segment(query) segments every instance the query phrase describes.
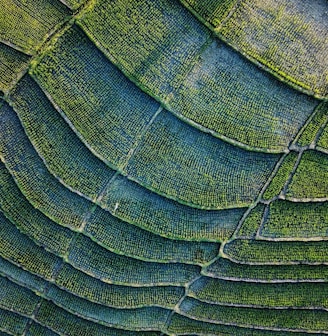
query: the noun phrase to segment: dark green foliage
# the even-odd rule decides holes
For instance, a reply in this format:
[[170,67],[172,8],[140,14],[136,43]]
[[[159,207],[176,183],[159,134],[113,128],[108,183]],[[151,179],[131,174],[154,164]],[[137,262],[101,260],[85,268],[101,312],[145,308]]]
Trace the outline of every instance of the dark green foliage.
[[0,91],[5,91],[9,89],[13,81],[17,80],[17,74],[23,71],[27,68],[30,58],[30,57],[21,52],[14,49],[5,44],[0,42]]
[[[126,171],[131,176],[135,176],[137,181],[175,199],[180,199],[196,206],[211,209],[246,206],[252,202],[263,186],[280,156],[250,152],[231,145],[205,134],[182,122],[168,112],[164,112],[159,115],[146,132],[128,165]],[[239,167],[243,174],[235,169]]]
[[253,265],[234,263],[226,259],[220,258],[206,268],[205,274],[215,277],[222,278],[232,278],[238,280],[257,282],[264,282],[279,281],[283,282],[294,281],[317,281],[328,282],[328,265],[257,265]]
[[[62,225],[77,229],[82,225],[85,214],[89,211],[90,205],[89,203],[60,184],[54,177],[50,175],[44,164],[32,146],[25,134],[14,111],[5,103],[0,110],[0,117],[4,121],[0,125],[0,151],[7,168],[16,181],[21,191],[31,204],[54,220],[62,223]],[[45,184],[48,187],[44,188]]]
[[323,310],[279,309],[250,308],[216,305],[204,303],[194,299],[186,298],[180,306],[180,310],[186,315],[202,321],[206,321],[214,323],[230,324],[243,326],[246,327],[262,327],[280,329],[293,329],[304,330],[325,331],[328,327],[328,320],[327,318],[328,312]]
[[9,333],[9,335],[21,335],[23,332],[28,322],[27,318],[12,312],[2,309],[0,309],[0,330]]
[[297,203],[286,201],[282,201],[278,200],[270,204],[269,212],[266,220],[259,234],[265,237],[279,238],[292,237],[302,237],[306,238],[317,237],[326,237],[328,234],[328,203],[325,202],[321,203]]
[[190,69],[202,47],[209,37],[209,32],[176,0],[165,0],[134,2],[124,0],[114,1],[106,0],[96,2],[95,6],[79,23],[92,39],[99,44],[109,58],[121,68],[145,90],[165,101],[169,101],[172,89],[177,88]]
[[326,283],[259,283],[239,281],[231,281],[202,277],[192,284],[189,290],[188,295],[203,301],[221,304],[255,306],[260,306],[272,308],[281,307],[287,308],[291,307],[310,308],[328,308],[328,287]]
[[226,254],[234,260],[243,263],[272,264],[280,264],[303,263],[314,264],[327,262],[328,254],[327,245],[328,247],[328,241],[280,241],[248,240],[236,239],[226,245],[224,250]]
[[79,28],[73,27],[62,36],[58,38],[57,43],[45,54],[32,72],[36,78],[69,120],[71,124],[79,135],[97,155],[106,162],[116,168],[122,169],[131,154],[131,150],[144,128],[149,122],[159,107],[158,103],[136,87],[113,65],[109,62]]
[[235,0],[179,0],[184,4],[190,7],[200,18],[214,27],[220,26],[227,17],[229,13],[236,5],[237,1]]
[[171,310],[155,307],[149,307],[133,309],[121,309],[111,308],[88,301],[77,297],[62,290],[52,285],[46,295],[46,297],[62,308],[80,316],[105,325],[130,330],[158,330],[162,328]]
[[250,58],[259,62],[272,73],[304,90],[321,98],[327,97],[327,76],[328,72],[327,63],[327,35],[323,32],[328,30],[326,12],[328,3],[324,0],[319,0],[314,3],[308,3],[296,0],[267,1],[255,0],[248,0],[242,2],[223,26],[219,33],[227,42]]
[[246,218],[242,223],[236,234],[237,237],[244,237],[251,238],[255,237],[256,233],[260,226],[265,208],[265,205],[264,205],[260,203],[254,208],[253,208]]
[[69,186],[85,195],[91,199],[96,199],[106,184],[113,176],[115,172],[94,156],[80,140],[56,110],[36,83],[29,76],[25,76],[13,90],[10,97],[16,112],[30,140],[40,155],[44,160],[49,170],[65,182]]
[[291,182],[287,190],[287,197],[293,199],[293,198],[300,199],[310,200],[321,199],[328,199],[328,186],[327,182],[328,178],[328,155],[314,150],[309,150],[304,152],[302,156],[299,164]]
[[56,306],[52,302],[43,301],[38,312],[36,316],[37,321],[48,326],[55,331],[62,334],[70,336],[88,336],[92,335],[97,336],[145,336],[160,336],[160,332],[146,332],[146,331],[138,333],[132,331],[128,331],[120,329],[116,329],[109,327],[104,326],[81,318],[69,313],[66,311]]
[[216,211],[208,211],[189,207],[167,199],[145,189],[119,175],[111,184],[104,194],[100,202],[100,206],[110,210],[118,217],[130,223],[132,223],[152,232],[170,238],[204,241],[219,241],[230,237],[234,231],[239,221],[246,208],[240,208]]
[[1,0],[0,4],[1,8],[0,15],[0,40],[8,41],[27,52],[32,53],[46,38],[48,34],[53,28],[64,20],[69,15],[69,11],[59,0],[27,0],[23,1],[9,0]]
[[68,258],[69,262],[75,267],[100,279],[111,282],[136,285],[167,284],[179,285],[190,281],[199,271],[199,267],[195,266],[175,263],[162,264],[142,261],[131,258],[125,256],[117,255],[97,245],[87,238],[79,234],[74,244],[71,247]]
[[290,152],[284,159],[276,174],[275,174],[270,183],[266,189],[263,195],[263,199],[268,200],[269,200],[274,197],[279,195],[279,193],[283,190],[284,186],[288,181],[289,176],[290,176],[295,164],[298,157],[298,153],[294,152]]
[[184,287],[164,286],[136,287],[114,285],[103,282],[77,270],[66,264],[60,271],[56,279],[56,284],[59,286],[76,295],[97,303],[107,306],[111,306],[121,308],[135,308],[145,306],[159,306],[172,308],[184,294]]
[[5,259],[15,264],[19,265],[24,269],[48,279],[52,276],[54,270],[59,263],[60,259],[44,250],[42,247],[37,246],[27,237],[18,231],[18,229],[4,217],[4,216],[0,211],[0,255]]
[[25,233],[39,244],[57,254],[63,255],[67,250],[73,236],[72,232],[58,225],[32,206],[24,197],[15,183],[12,177],[0,161],[0,208],[6,217],[11,220],[14,225],[21,231]]

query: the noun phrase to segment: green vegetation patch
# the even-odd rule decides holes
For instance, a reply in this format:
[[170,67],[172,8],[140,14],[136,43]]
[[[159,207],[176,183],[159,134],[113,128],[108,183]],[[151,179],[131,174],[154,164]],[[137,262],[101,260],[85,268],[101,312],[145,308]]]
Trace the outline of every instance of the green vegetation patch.
[[169,238],[204,241],[219,241],[231,236],[246,208],[210,211],[192,208],[167,199],[152,192],[127,179],[122,176],[118,176],[109,187],[106,191],[100,203],[101,207],[108,209],[118,217],[152,232]]
[[33,241],[18,231],[18,229],[4,217],[4,216],[0,211],[0,255],[5,259],[15,264],[20,266],[28,271],[46,278],[49,279],[52,275],[54,270],[59,263],[60,259],[57,257],[46,251],[41,247],[36,245]]
[[193,10],[201,19],[215,27],[219,26],[236,4],[238,0],[181,0],[181,2],[185,4]]
[[[89,335],[98,336],[136,336],[136,332],[132,331],[122,330],[104,326],[81,318],[68,312],[65,310],[58,307],[52,303],[47,301],[43,301],[35,318],[39,323],[46,325],[58,333],[71,336],[91,336]],[[139,334],[141,336],[160,336],[160,332],[152,331],[148,332],[144,331]]]
[[92,274],[96,278],[105,280],[108,282],[112,282],[126,284],[152,285],[159,284],[170,284],[177,285],[186,283],[195,277],[201,271],[198,266],[175,263],[166,263],[164,264],[152,262],[147,262],[127,257],[123,255],[117,255],[101,247],[82,235],[79,235],[70,250],[68,258],[69,262],[75,267],[86,273]]
[[159,107],[158,103],[138,88],[131,82],[114,66],[106,58],[85,35],[79,28],[73,27],[59,37],[54,47],[47,52],[33,70],[33,74],[42,86],[48,93],[69,120],[71,124],[93,151],[107,163],[117,168],[123,167],[137,138],[148,123]]
[[10,333],[9,335],[21,335],[23,332],[26,326],[29,321],[28,318],[22,316],[12,312],[2,309],[0,309],[0,329],[5,332],[6,331]]
[[319,148],[323,148],[326,152],[328,149],[328,125],[326,125],[318,141],[317,145]]
[[292,172],[299,154],[295,152],[290,152],[284,159],[284,160],[279,168],[279,169],[264,192],[263,197],[265,200],[269,200],[274,197],[279,195]]
[[5,44],[0,42],[0,91],[6,91],[11,88],[12,83],[18,79],[18,75],[27,68],[30,57],[10,47]]
[[224,252],[230,257],[238,262],[245,263],[272,264],[306,263],[310,264],[317,263],[326,263],[328,259],[328,248],[327,250],[328,242],[326,241],[273,241],[253,240],[237,239],[225,245]]
[[64,254],[67,250],[72,238],[72,232],[58,225],[32,206],[25,198],[20,191],[10,174],[0,161],[0,209],[4,214],[19,230],[23,232],[39,244],[57,254]]
[[187,295],[203,301],[213,303],[224,304],[251,305],[262,306],[271,308],[282,307],[286,308],[290,307],[317,308],[328,308],[328,288],[326,283],[259,283],[239,281],[230,281],[203,277],[192,283]]
[[89,319],[101,324],[129,330],[158,330],[163,327],[168,316],[170,314],[170,310],[157,307],[149,307],[133,309],[117,309],[104,306],[77,297],[64,291],[52,285],[46,295],[47,299],[49,299],[59,306],[67,310],[84,318]]
[[238,230],[236,234],[236,236],[241,237],[253,238],[256,234],[258,229],[260,226],[262,219],[265,207],[266,206],[261,203],[257,204],[255,208],[253,208],[247,216]]
[[217,255],[219,248],[219,244],[215,243],[199,242],[194,242],[179,240],[173,240],[165,238],[142,229],[134,225],[130,224],[110,215],[107,211],[97,208],[88,220],[84,232],[89,236],[105,247],[129,256],[143,258],[159,262],[168,261],[174,261],[190,263],[204,263],[209,261]]
[[126,74],[154,96],[166,100],[174,87],[178,87],[203,45],[211,33],[180,4],[178,0],[156,0],[133,1],[121,0],[116,1],[106,0],[104,1],[97,1],[93,9],[84,16],[79,23],[86,32],[114,63],[124,70]]
[[102,281],[80,271],[67,264],[65,264],[60,270],[56,279],[56,285],[78,296],[99,304],[120,308],[136,308],[146,306],[160,306],[170,308],[174,307],[184,294],[184,287],[168,286],[161,286],[139,287],[114,285],[103,282]]
[[323,0],[312,2],[282,0],[276,1],[247,0],[242,1],[218,34],[237,49],[268,67],[270,71],[290,82],[299,86],[307,91],[320,97],[325,97],[328,93],[327,79],[328,73],[328,37],[326,33],[328,26],[328,21],[326,15],[328,8],[327,2]]
[[197,62],[188,74],[179,89],[175,91],[169,106],[183,116],[213,131],[216,136],[224,136],[265,152],[270,151],[280,152],[285,150],[318,104],[316,100],[290,88],[262,70],[216,38],[204,51],[200,56]]
[[306,127],[297,141],[298,146],[305,146],[309,145],[314,142],[318,133],[320,129],[324,123],[328,118],[328,105],[327,103],[323,103],[318,106],[318,107],[316,112],[314,116]]
[[25,51],[30,53],[43,42],[50,31],[58,24],[64,21],[70,13],[68,9],[60,1],[54,0],[26,0],[22,1],[12,0],[1,0],[0,5],[2,9],[0,13],[0,39],[4,40],[16,45]]
[[26,336],[57,336],[58,334],[43,326],[33,321],[29,328],[27,334],[26,332]]
[[105,183],[116,173],[92,154],[76,135],[56,110],[36,83],[29,76],[25,76],[14,89],[10,97],[14,108],[30,140],[44,160],[48,168],[57,176],[74,189],[93,199],[97,198]]
[[303,237],[307,238],[316,237],[328,237],[328,203],[297,203],[286,201],[279,201],[281,200],[271,203],[269,213],[267,219],[262,228],[260,234],[265,237],[281,238],[290,237]]
[[78,8],[82,5],[88,1],[86,0],[62,0],[62,2],[64,2],[69,8],[73,9],[73,10]]
[[140,183],[171,197],[201,207],[209,209],[220,209],[230,207],[239,207],[246,206],[253,202],[279,159],[277,155],[252,152],[233,146],[200,131],[186,124],[168,112],[164,112],[159,115],[146,132],[128,165],[126,169],[127,174],[136,178]]
[[288,187],[286,195],[288,198],[309,199],[324,198],[328,198],[328,186],[327,182],[328,178],[328,155],[314,150],[305,151],[296,170],[291,182]]
[[[195,320],[175,313],[172,318],[170,324],[168,328],[169,331],[174,333],[177,335],[207,335],[226,336],[230,335],[247,336],[304,336],[304,333],[293,332],[285,331],[276,331],[241,327],[232,325],[217,324]],[[315,335],[323,336],[323,334],[316,333]]]
[[80,227],[83,222],[85,214],[89,211],[90,203],[86,200],[75,194],[63,186],[54,176],[50,175],[43,162],[29,141],[14,111],[5,103],[0,110],[0,118],[4,119],[0,126],[0,152],[8,170],[14,178],[20,189],[29,202],[35,207],[55,221],[67,226],[75,229]]
[[321,281],[328,282],[328,265],[251,265],[235,263],[223,258],[220,258],[206,268],[205,274],[213,277],[224,278],[233,278],[245,281],[259,282],[262,281],[268,282],[273,281]]
[[246,308],[208,304],[191,298],[187,298],[180,304],[180,310],[189,316],[204,321],[230,324],[230,323],[247,327],[285,328],[290,329],[321,331],[326,331],[328,327],[327,311],[322,310],[280,309]]
[[44,290],[48,283],[43,279],[33,274],[28,272],[23,269],[0,257],[0,274],[10,279],[19,284],[32,290],[32,291],[41,292]]
[[26,315],[32,315],[33,312],[40,299],[40,298],[31,291],[27,289],[16,284],[8,279],[4,277],[0,276],[0,289],[1,287],[0,296],[0,306],[5,309],[17,312],[18,313]]

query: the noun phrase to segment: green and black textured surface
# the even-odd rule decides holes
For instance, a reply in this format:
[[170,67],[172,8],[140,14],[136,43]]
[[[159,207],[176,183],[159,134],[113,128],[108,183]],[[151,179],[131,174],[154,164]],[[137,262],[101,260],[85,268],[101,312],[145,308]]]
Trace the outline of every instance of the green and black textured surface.
[[0,335],[49,336],[59,335],[80,336],[116,335],[157,336],[171,335],[298,336],[328,334],[328,2],[324,0],[135,0],[0,0],[0,278]]

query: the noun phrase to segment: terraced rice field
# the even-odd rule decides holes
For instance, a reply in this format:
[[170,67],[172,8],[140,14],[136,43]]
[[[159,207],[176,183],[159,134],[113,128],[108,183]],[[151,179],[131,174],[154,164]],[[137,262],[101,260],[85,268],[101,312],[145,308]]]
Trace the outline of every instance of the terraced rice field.
[[328,335],[328,4],[326,0],[305,1],[297,0],[136,0],[0,0],[0,335],[39,336],[166,336],[190,335],[273,336]]

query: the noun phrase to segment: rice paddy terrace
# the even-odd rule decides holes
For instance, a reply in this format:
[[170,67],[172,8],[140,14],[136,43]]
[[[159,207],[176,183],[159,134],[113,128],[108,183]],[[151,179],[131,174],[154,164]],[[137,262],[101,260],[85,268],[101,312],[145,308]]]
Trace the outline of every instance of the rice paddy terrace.
[[328,2],[324,0],[135,0],[0,0],[0,278],[0,335],[50,336],[59,335],[82,336],[162,336],[167,335],[298,336],[328,335]]

